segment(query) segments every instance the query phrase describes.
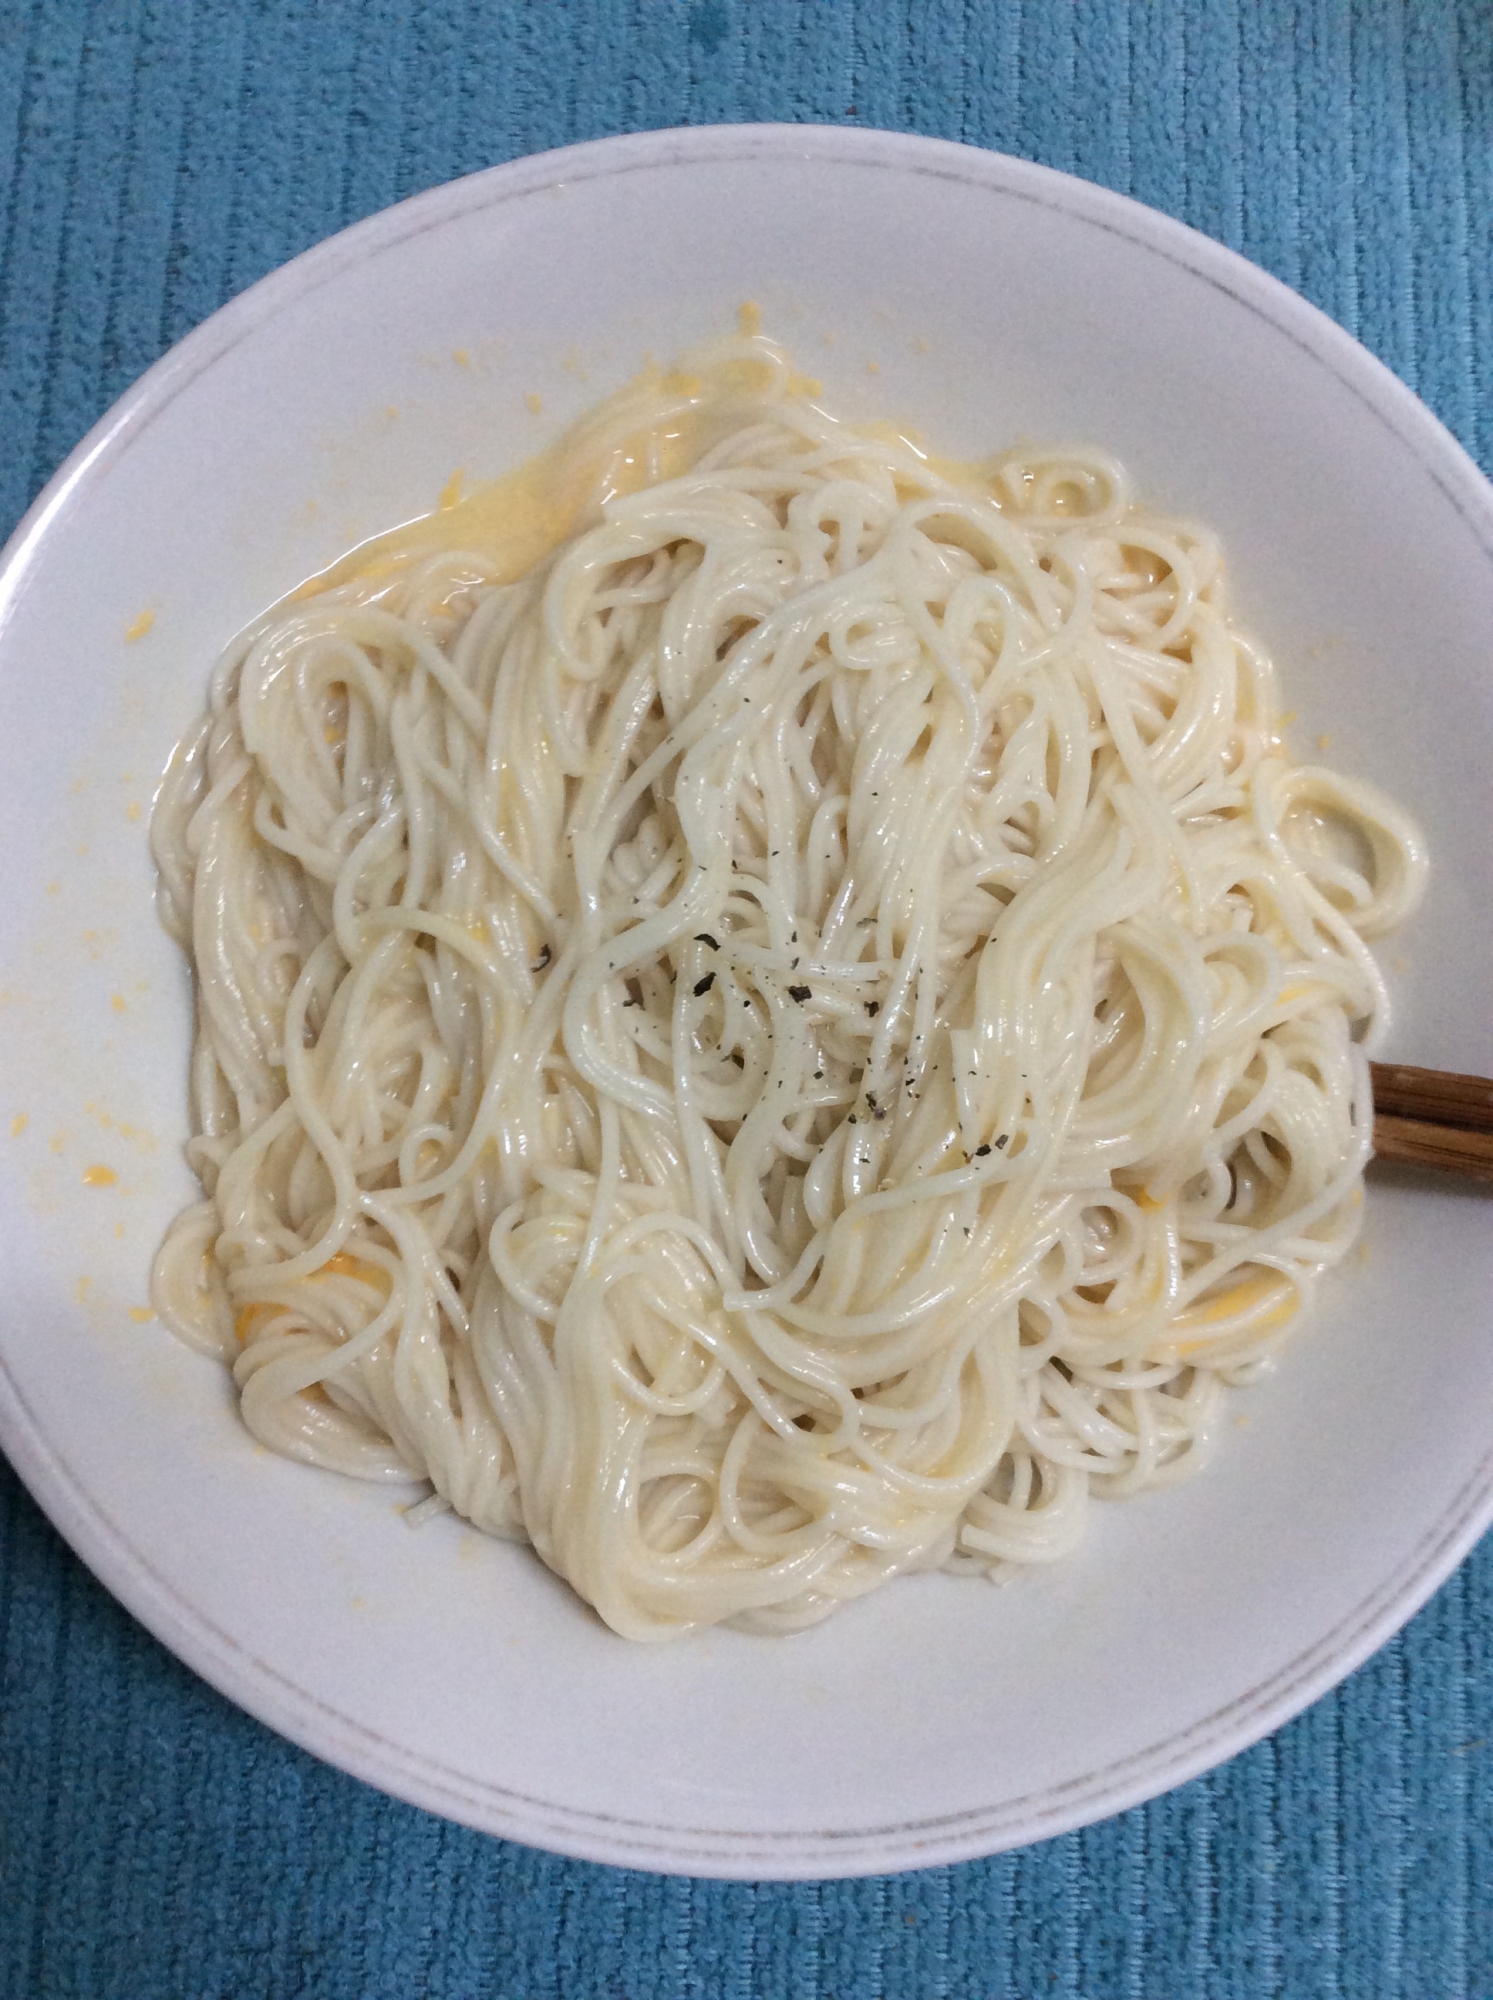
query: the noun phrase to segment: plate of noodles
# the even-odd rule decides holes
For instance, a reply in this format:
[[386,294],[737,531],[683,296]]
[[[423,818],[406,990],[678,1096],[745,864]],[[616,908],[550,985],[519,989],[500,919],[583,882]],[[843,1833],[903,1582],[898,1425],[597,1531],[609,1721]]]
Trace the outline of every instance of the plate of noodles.
[[1368,1055],[1486,1070],[1486,775],[1493,758],[1493,493],[1426,409],[1338,327],[1234,255],[1129,201],[1049,171],[945,143],[850,130],[744,127],[609,140],[491,170],[365,221],[255,286],[166,355],[77,450],[19,529],[0,572],[0,741],[6,838],[0,1441],[54,1522],[113,1592],[187,1663],[273,1728],[383,1789],[491,1832],[616,1864],[744,1878],[856,1874],[982,1855],[1099,1818],[1199,1773],[1288,1719],[1379,1646],[1448,1574],[1493,1512],[1493,1262],[1484,1206],[1453,1188],[1370,1172]]

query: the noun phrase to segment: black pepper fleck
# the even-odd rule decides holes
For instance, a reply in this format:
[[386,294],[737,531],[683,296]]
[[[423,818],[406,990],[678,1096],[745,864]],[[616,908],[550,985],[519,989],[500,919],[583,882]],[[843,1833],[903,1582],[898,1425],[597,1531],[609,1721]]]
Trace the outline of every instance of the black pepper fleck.
[[874,1017],[880,1012],[880,1001],[874,999],[866,1003],[866,1010],[869,1016]]
[[992,1150],[990,1145],[987,1143],[981,1145],[976,1149],[974,1157],[978,1158],[988,1156]]
[[702,995],[708,991],[714,983],[716,974],[712,971],[707,973],[695,983],[693,991],[697,997]]
[[788,990],[790,998],[799,1003],[803,1003],[812,997],[812,990],[810,986],[804,984],[790,986]]
[[695,941],[700,942],[712,949],[719,949],[718,943],[715,937],[707,933],[695,934]]

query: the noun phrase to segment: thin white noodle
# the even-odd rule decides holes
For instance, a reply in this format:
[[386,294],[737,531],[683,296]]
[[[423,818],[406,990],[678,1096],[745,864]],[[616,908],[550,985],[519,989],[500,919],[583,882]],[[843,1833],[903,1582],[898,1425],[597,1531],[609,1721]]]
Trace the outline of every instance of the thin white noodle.
[[[791,1630],[903,1571],[941,1565],[991,1571],[1058,1558],[1081,1536],[1089,1493],[1128,1494],[1190,1472],[1208,1452],[1224,1385],[1254,1371],[1355,1233],[1369,1134],[1367,1055],[1384,1022],[1384,987],[1365,945],[1411,907],[1426,868],[1416,829],[1369,786],[1288,759],[1269,665],[1229,623],[1213,539],[1134,508],[1122,468],[1091,449],[1007,456],[979,476],[933,465],[902,439],[854,430],[795,393],[785,355],[757,338],[695,356],[693,386],[655,386],[711,420],[696,462],[604,507],[517,585],[459,548],[371,572],[272,614],[224,659],[205,721],[175,760],[153,827],[166,916],[197,968],[193,1159],[206,1191],[161,1248],[153,1297],[174,1329],[232,1359],[246,1423],[274,1450],[365,1477],[429,1480],[434,1498],[494,1534],[527,1540],[623,1635],[656,1639],[716,1621]],[[588,449],[608,466],[647,408],[635,389],[588,420]]]

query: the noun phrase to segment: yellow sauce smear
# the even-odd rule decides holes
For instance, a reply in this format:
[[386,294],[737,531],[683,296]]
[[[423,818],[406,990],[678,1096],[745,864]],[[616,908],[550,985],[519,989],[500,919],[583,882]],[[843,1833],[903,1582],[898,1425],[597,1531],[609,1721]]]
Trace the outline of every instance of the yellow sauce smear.
[[155,611],[146,607],[128,627],[124,635],[125,643],[134,643],[145,637],[153,628],[155,621]]
[[[388,1273],[383,1267],[344,1251],[335,1254],[325,1265],[311,1275],[310,1282],[318,1282],[328,1277],[346,1276],[354,1278],[377,1289],[387,1296],[391,1287]],[[261,1300],[249,1303],[240,1310],[235,1319],[235,1331],[240,1342],[246,1343],[260,1317],[279,1314],[292,1309],[282,1302]]]
[[93,1187],[105,1187],[117,1185],[118,1175],[106,1165],[94,1164],[84,1169],[82,1176],[84,1184]]
[[[1181,1333],[1191,1332],[1203,1326],[1219,1324],[1260,1304],[1277,1290],[1282,1281],[1274,1277],[1264,1277],[1244,1282],[1218,1297],[1180,1316],[1172,1330]],[[1254,1331],[1263,1331],[1285,1323],[1295,1315],[1299,1300],[1293,1293],[1256,1323]],[[1180,1355],[1194,1352],[1211,1344],[1206,1339],[1177,1342],[1176,1350]]]
[[681,475],[741,420],[739,398],[763,363],[738,358],[704,376],[649,368],[542,452],[504,476],[463,491],[464,471],[455,472],[441,493],[435,510],[368,541],[291,592],[288,602],[303,601],[350,581],[376,585],[392,580],[410,564],[443,553],[469,552],[484,559],[499,584],[519,580],[564,542],[600,518],[600,509],[609,501]]
[[381,1265],[362,1259],[351,1253],[343,1251],[334,1255],[316,1276],[349,1276],[376,1287],[387,1294],[390,1288],[389,1275]]
[[261,1317],[285,1310],[281,1306],[267,1302],[254,1302],[243,1308],[236,1317],[234,1325],[237,1337],[241,1344],[246,1344],[256,1322]]

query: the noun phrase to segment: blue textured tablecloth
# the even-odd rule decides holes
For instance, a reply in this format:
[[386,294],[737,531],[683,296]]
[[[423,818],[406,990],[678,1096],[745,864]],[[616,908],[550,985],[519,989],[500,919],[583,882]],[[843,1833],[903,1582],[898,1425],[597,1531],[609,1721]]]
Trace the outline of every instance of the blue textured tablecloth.
[[[956,137],[1086,175],[1167,211],[1241,250],[1308,296],[1371,346],[1493,471],[1493,10],[1479,0],[679,0],[0,0],[0,532],[6,531],[70,446],[149,362],[242,286],[345,223],[430,184],[523,153],[608,132],[745,118],[856,122]],[[0,1462],[0,2000],[420,1996],[770,1996],[1110,2000],[1109,1996],[1493,2000],[1493,1544],[1485,1544],[1396,1642],[1299,1721],[1213,1775],[1100,1827],[984,1863],[845,1885],[718,1886],[573,1864],[476,1835],[387,1800],[293,1749],[232,1709],[145,1636],[69,1554]]]

